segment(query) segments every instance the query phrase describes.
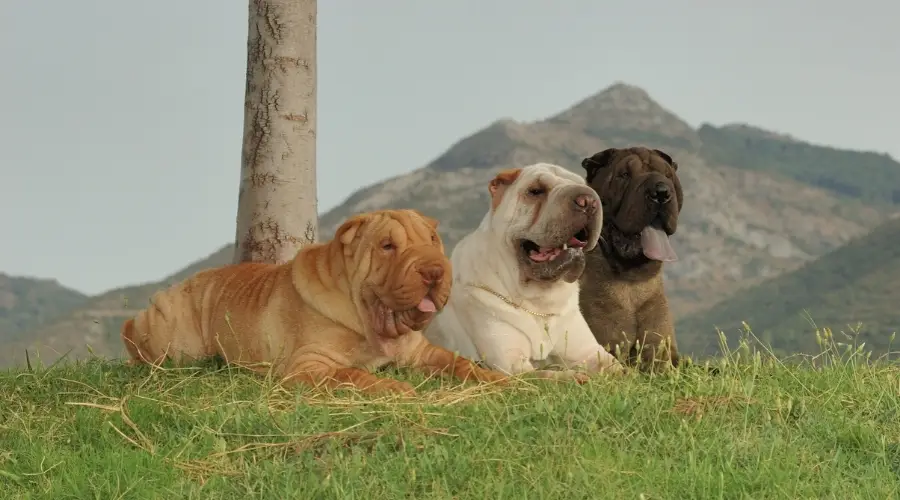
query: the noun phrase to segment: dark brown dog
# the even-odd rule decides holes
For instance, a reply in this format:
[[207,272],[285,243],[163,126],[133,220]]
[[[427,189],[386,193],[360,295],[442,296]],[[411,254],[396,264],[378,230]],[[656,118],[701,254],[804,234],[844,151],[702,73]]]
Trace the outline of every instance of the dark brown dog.
[[603,206],[604,216],[600,241],[596,249],[586,255],[586,268],[581,280],[580,306],[593,333],[601,345],[634,365],[640,357],[640,368],[644,371],[678,365],[679,358],[675,341],[674,325],[663,287],[663,262],[674,261],[677,257],[669,242],[669,236],[675,233],[683,199],[682,187],[676,173],[678,166],[669,155],[658,149],[634,147],[623,149],[610,148],[583,160],[587,182],[599,195]]

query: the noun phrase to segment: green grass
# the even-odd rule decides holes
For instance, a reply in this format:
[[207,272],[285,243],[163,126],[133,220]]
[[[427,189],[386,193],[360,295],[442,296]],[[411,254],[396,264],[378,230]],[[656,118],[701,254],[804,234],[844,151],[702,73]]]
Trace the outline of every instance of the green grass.
[[519,380],[506,388],[435,380],[387,372],[421,384],[417,398],[367,398],[345,390],[328,395],[301,388],[288,392],[261,377],[211,364],[185,369],[130,368],[113,361],[95,360],[43,369],[0,372],[0,497],[64,499],[166,498],[376,499],[399,498],[534,499],[897,498],[900,494],[900,366],[870,362],[863,355],[827,355],[789,363],[743,349],[719,359],[716,373],[694,364],[668,375],[629,375],[617,381],[600,377],[583,386],[560,382]]

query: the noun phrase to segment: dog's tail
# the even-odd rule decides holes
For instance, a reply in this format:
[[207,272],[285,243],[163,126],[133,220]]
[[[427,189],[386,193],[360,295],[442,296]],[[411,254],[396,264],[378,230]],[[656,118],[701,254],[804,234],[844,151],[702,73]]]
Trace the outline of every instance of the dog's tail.
[[170,335],[173,330],[171,322],[171,300],[167,293],[168,289],[155,293],[151,300],[151,304],[131,318],[127,319],[122,325],[120,333],[121,338],[132,364],[158,364],[166,358],[166,352],[155,352],[160,350],[157,345],[161,342],[167,344],[171,341]]
[[123,323],[120,334],[132,364],[139,363],[158,365],[169,359],[178,364],[215,355],[215,349],[204,341],[200,328],[199,319],[190,291],[191,284],[180,283],[167,289],[156,292],[150,300],[150,305]]
[[135,334],[135,318],[133,317],[126,320],[122,325],[120,335],[127,352],[130,358],[130,364],[138,363],[146,361],[137,343],[138,341]]

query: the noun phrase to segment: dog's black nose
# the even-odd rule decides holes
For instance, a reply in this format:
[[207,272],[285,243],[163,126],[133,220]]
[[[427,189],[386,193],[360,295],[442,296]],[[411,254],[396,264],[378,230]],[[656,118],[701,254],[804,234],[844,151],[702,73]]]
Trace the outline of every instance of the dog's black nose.
[[666,183],[662,182],[657,182],[654,186],[650,188],[649,193],[649,197],[655,202],[661,204],[668,202],[671,198],[671,193],[670,189]]

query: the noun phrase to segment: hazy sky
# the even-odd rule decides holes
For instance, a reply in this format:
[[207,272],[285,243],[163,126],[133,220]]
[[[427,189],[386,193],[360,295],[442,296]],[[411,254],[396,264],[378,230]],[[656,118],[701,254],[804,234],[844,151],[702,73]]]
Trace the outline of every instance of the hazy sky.
[[[900,29],[900,8],[884,1],[789,0],[752,2],[547,0],[323,0],[319,2],[318,53],[319,86],[318,191],[322,211],[334,207],[357,188],[425,165],[457,140],[503,116],[525,121],[545,118],[619,80],[636,85],[693,125],[742,121],[815,142],[900,155]],[[125,284],[159,279],[233,239],[241,144],[248,0],[4,0],[0,2],[0,210],[0,272],[56,278],[64,284],[91,294]]]

